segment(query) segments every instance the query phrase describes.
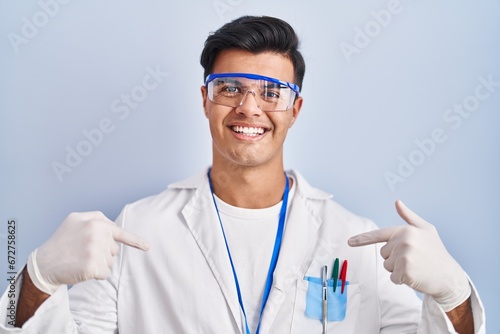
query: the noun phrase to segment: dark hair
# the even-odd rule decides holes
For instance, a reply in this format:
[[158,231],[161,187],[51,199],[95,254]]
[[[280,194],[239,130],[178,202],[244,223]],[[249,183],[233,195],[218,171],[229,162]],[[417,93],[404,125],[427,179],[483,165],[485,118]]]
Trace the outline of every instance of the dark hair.
[[243,16],[224,25],[216,31],[210,34],[205,43],[200,59],[200,63],[204,69],[204,80],[208,74],[212,73],[214,63],[216,58],[221,51],[229,49],[239,49],[248,51],[256,54],[264,52],[273,52],[284,55],[290,59],[294,67],[294,75],[295,83],[302,88],[302,83],[305,72],[305,63],[303,57],[298,49],[299,45],[299,40],[293,28],[286,22],[277,18],[265,16]]

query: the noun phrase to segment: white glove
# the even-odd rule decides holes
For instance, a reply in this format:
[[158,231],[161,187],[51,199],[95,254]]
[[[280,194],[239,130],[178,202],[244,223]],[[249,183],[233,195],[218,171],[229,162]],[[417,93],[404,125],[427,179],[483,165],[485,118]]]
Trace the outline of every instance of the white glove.
[[447,312],[462,304],[471,295],[471,288],[466,273],[445,248],[434,226],[427,222],[405,206],[399,199],[396,203],[397,212],[409,225],[389,227],[357,235],[348,240],[349,246],[362,246],[382,242],[388,242],[381,249],[380,253],[385,260],[384,267],[391,273],[391,280],[397,284],[405,284],[416,290],[429,295]]
[[119,252],[118,242],[146,251],[150,247],[148,242],[142,238],[124,230],[117,226],[101,212],[70,213],[50,239],[32,253],[29,258],[27,267],[28,273],[34,284],[38,289],[48,294],[53,294],[61,285],[74,284],[91,279],[106,279],[110,274],[114,256]]

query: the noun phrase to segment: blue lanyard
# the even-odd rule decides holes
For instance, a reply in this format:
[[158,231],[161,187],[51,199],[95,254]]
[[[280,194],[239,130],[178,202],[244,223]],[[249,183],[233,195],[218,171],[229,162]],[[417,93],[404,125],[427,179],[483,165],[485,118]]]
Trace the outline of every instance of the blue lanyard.
[[[282,239],[286,215],[287,206],[289,189],[289,181],[285,172],[286,183],[281,207],[278,227],[271,261],[269,267],[265,288],[260,311],[259,320],[256,332],[256,334],[259,334],[260,330],[260,326],[263,310],[269,296],[271,288],[273,274],[276,266]],[[213,191],[213,187],[210,176],[211,169],[210,168],[207,174],[214,204],[219,220],[226,247],[232,269],[240,306],[245,318],[246,333],[250,334],[250,331],[243,303],[238,279],[231,255],[222,223],[222,222]]]

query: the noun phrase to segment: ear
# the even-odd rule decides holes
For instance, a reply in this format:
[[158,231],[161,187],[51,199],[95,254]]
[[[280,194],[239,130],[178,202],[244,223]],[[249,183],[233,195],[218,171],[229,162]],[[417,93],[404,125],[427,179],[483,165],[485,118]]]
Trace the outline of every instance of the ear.
[[207,103],[208,97],[207,93],[208,94],[206,86],[202,85],[200,88],[202,96],[202,102],[205,116],[208,118]]
[[292,118],[289,127],[290,128],[292,127],[299,114],[302,107],[303,102],[303,98],[300,96],[295,99],[292,109]]

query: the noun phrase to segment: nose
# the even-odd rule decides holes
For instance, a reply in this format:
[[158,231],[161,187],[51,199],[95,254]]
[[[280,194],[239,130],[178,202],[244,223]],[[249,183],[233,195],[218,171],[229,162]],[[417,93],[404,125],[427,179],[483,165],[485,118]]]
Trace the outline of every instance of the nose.
[[[257,116],[262,114],[262,110],[260,109],[259,100],[256,95],[255,91],[251,90],[247,90],[244,95],[240,102],[238,107],[236,108],[236,112],[239,113],[243,113],[247,115],[248,116]],[[253,98],[249,97],[248,98],[250,92],[253,97]]]

